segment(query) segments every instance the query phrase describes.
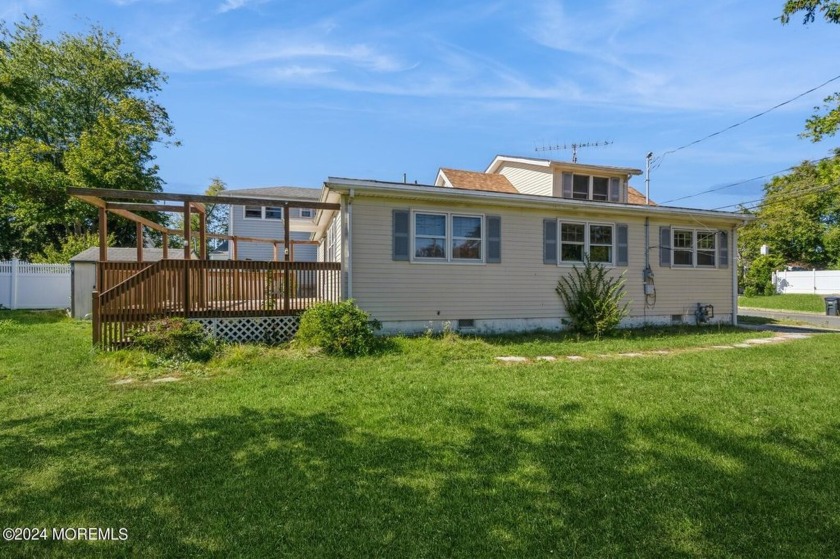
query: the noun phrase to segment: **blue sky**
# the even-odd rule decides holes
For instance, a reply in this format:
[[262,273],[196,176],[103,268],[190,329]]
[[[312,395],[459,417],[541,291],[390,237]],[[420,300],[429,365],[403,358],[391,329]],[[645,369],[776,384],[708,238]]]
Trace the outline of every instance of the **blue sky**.
[[[169,75],[159,99],[169,112],[182,147],[157,150],[157,161],[168,191],[201,192],[216,175],[233,188],[279,185],[318,186],[329,176],[401,181],[404,172],[410,181],[432,182],[439,166],[483,171],[496,154],[536,156],[535,147],[576,142],[613,142],[610,146],[580,150],[579,162],[643,168],[647,152],[659,155],[750,117],[840,74],[840,26],[823,23],[782,25],[776,20],[783,0],[707,0],[703,2],[638,0],[435,2],[371,0],[358,2],[255,0],[7,0],[0,4],[0,18],[11,24],[26,13],[41,16],[48,34],[85,31],[94,22],[122,36],[125,50]],[[665,157],[651,175],[651,197],[659,203],[711,188],[781,171],[804,160],[825,157],[840,141],[834,137],[817,144],[797,138],[806,119],[825,96],[840,89],[839,81],[716,138]],[[674,204],[711,209],[761,197],[763,179]],[[553,159],[570,160],[569,150],[550,153]],[[644,189],[639,176],[631,184]]]

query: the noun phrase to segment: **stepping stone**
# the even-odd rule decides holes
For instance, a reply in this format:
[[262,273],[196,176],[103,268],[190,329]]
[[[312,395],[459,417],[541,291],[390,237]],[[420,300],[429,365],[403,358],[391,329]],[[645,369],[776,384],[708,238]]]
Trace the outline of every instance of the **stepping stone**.
[[653,353],[659,355],[667,355],[671,354],[671,352],[667,350],[658,350],[651,353]]
[[525,363],[529,361],[527,358],[519,356],[502,356],[500,357],[496,357],[497,360],[502,362],[509,363]]
[[781,333],[778,337],[784,340],[793,339],[806,339],[811,337],[811,334],[797,333]]
[[151,380],[152,383],[161,383],[176,382],[180,380],[181,379],[177,377],[173,377],[169,376],[170,377],[162,377],[154,379]]
[[774,343],[775,339],[773,338],[765,338],[761,339],[753,339],[745,340],[744,342],[745,344],[762,345],[767,344]]
[[733,347],[738,348],[748,348],[753,347],[752,345],[745,343],[740,343],[736,344],[733,344]]
[[717,349],[721,350],[728,349],[734,349],[734,346],[728,345],[717,345],[715,346],[711,346],[712,349]]
[[115,381],[110,384],[114,385],[124,385],[133,383],[135,380],[131,378],[126,378],[124,379],[120,379]]
[[644,355],[641,353],[620,353],[619,356],[624,357],[641,357]]
[[553,356],[539,356],[536,358],[538,361],[542,361],[553,362],[557,360],[557,358]]
[[581,356],[571,355],[566,357],[569,360],[576,361],[580,361],[585,359],[585,358]]

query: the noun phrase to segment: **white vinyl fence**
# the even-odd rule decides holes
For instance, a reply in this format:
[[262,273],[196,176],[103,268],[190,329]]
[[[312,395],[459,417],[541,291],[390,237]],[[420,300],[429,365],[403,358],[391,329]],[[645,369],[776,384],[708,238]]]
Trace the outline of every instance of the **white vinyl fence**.
[[773,280],[777,293],[784,294],[810,294],[827,295],[840,294],[840,270],[813,271],[782,271],[773,273]]
[[32,264],[14,259],[10,261],[0,261],[0,306],[11,309],[41,309],[66,308],[70,307],[71,287],[71,270],[69,264]]

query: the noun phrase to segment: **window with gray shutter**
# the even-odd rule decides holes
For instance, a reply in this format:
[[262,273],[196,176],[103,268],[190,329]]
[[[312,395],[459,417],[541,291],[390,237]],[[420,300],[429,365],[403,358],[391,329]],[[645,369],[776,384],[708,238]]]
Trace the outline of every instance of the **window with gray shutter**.
[[721,268],[727,268],[729,264],[729,248],[728,233],[725,231],[719,231],[719,259],[718,266]]
[[557,248],[558,244],[557,237],[557,219],[544,219],[544,241],[543,239],[544,264],[557,264]]
[[629,261],[628,248],[628,225],[624,224],[616,224],[617,236],[617,253],[616,266],[628,266]]
[[660,267],[671,267],[671,227],[660,227]]
[[487,226],[487,252],[486,263],[501,263],[501,216],[486,216]]
[[570,173],[562,173],[562,198],[573,198],[572,188],[573,190],[573,175]]
[[620,180],[617,178],[610,178],[609,183],[609,202],[620,202]]
[[406,210],[393,210],[393,227],[392,250],[392,259],[396,261],[408,261],[410,258],[409,228],[410,222],[410,212]]

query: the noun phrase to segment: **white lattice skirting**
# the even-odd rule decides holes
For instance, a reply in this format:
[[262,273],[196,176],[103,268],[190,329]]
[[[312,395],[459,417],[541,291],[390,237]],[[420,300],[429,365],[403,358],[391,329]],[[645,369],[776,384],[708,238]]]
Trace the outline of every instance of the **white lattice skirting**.
[[299,316],[277,316],[273,317],[212,318],[199,318],[191,320],[201,323],[208,335],[222,340],[235,343],[248,342],[257,342],[276,343],[291,340],[299,327]]

